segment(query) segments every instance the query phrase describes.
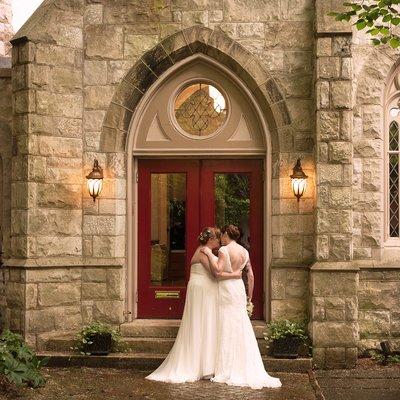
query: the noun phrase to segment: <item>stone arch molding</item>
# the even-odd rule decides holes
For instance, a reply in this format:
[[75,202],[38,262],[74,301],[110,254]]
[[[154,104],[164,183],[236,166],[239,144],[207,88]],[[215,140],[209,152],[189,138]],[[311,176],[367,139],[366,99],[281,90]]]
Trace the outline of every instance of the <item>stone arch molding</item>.
[[253,55],[238,43],[221,32],[200,26],[194,26],[175,33],[169,36],[143,55],[128,72],[118,86],[106,114],[103,124],[100,141],[100,152],[125,152],[128,132],[135,110],[145,93],[161,75],[180,61],[197,53],[202,53],[225,66],[240,78],[255,97],[266,119],[271,137],[272,152],[279,152],[279,130],[282,128],[286,129],[291,123],[291,119],[285,99],[276,82]]

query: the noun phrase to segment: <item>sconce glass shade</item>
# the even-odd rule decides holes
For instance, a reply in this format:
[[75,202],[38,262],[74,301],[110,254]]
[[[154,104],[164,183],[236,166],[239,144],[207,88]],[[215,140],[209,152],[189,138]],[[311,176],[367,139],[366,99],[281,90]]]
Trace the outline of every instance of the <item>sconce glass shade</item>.
[[97,160],[95,158],[94,162],[94,166],[92,171],[86,176],[87,180],[87,186],[90,196],[93,197],[93,201],[95,201],[96,197],[100,195],[102,189],[103,181],[103,173],[102,169],[99,165]]
[[296,196],[298,201],[300,200],[300,199],[303,195],[306,189],[307,181],[308,176],[306,175],[302,169],[300,159],[298,159],[293,169],[293,174],[290,176],[292,180],[292,187],[294,195]]

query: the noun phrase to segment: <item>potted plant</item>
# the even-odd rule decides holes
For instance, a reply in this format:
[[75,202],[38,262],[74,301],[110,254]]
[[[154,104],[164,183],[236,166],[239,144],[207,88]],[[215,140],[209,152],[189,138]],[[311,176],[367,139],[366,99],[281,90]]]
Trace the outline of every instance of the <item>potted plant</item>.
[[289,320],[285,319],[271,322],[267,326],[267,330],[264,334],[265,340],[272,342],[272,355],[277,358],[298,358],[298,351],[300,344],[305,344],[310,340],[307,332],[305,323],[294,320]]
[[121,343],[121,334],[109,325],[101,322],[94,322],[89,325],[84,327],[77,334],[78,345],[72,349],[79,350],[82,354],[89,355],[107,355],[118,348]]

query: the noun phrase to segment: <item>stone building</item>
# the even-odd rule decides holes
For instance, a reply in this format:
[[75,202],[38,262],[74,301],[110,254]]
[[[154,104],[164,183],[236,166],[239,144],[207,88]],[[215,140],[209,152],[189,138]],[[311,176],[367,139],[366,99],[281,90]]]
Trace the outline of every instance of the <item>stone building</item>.
[[[243,241],[249,246],[256,278],[255,317],[259,320],[286,318],[308,319],[313,342],[313,360],[318,367],[352,367],[361,350],[378,346],[381,339],[390,339],[395,347],[400,345],[399,118],[397,103],[400,97],[398,62],[399,52],[385,47],[373,47],[362,33],[353,31],[350,25],[335,21],[326,13],[339,9],[342,1],[304,0],[111,0],[46,0],[12,39],[12,66],[0,68],[0,170],[2,218],[1,223],[4,271],[0,302],[5,325],[22,334],[33,347],[42,351],[73,335],[81,326],[97,319],[120,327],[123,333],[154,320],[178,318],[182,312],[189,261],[201,227],[235,221],[243,230]],[[86,177],[97,159],[104,174],[102,193],[94,202],[86,189]],[[292,192],[291,173],[298,157],[308,178],[304,195],[298,201]]]

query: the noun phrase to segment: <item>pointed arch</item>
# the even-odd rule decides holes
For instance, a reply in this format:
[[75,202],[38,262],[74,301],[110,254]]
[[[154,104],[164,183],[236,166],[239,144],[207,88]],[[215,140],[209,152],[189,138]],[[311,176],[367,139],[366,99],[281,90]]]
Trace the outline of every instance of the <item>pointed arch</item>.
[[285,99],[277,83],[254,56],[241,45],[221,32],[200,26],[194,26],[175,33],[162,41],[142,56],[128,72],[118,86],[106,114],[103,124],[100,142],[100,151],[109,152],[125,152],[126,148],[127,133],[136,108],[146,91],[169,69],[182,60],[197,53],[202,53],[224,65],[240,78],[256,99],[265,117],[271,136],[272,151],[275,153],[279,152],[279,129],[291,125],[291,119]]

